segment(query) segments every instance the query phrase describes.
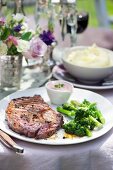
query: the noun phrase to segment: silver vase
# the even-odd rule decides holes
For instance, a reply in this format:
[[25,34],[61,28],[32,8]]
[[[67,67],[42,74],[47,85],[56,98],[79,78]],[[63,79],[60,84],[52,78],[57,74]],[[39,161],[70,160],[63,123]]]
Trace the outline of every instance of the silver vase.
[[53,49],[55,48],[56,44],[56,42],[54,42],[50,45],[48,45],[46,54],[45,55],[43,58],[43,68],[44,66],[50,68],[51,71],[55,65],[56,64],[54,59],[53,58]]
[[20,83],[22,71],[22,56],[18,56],[14,55],[15,56],[8,55],[4,55],[6,56],[0,56],[0,84],[1,90],[18,90],[20,87]]

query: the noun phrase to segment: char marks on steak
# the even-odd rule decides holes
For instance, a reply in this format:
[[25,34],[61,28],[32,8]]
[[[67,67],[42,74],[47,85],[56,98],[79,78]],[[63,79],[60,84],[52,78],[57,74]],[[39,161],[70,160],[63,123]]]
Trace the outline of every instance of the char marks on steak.
[[61,114],[51,109],[49,105],[44,101],[40,95],[36,95],[32,97],[23,97],[15,99],[12,99],[8,105],[7,110],[6,108],[6,113],[8,124],[9,127],[14,131],[20,134],[30,137],[38,139],[43,139],[47,138],[51,136],[62,126],[63,122],[63,118]]

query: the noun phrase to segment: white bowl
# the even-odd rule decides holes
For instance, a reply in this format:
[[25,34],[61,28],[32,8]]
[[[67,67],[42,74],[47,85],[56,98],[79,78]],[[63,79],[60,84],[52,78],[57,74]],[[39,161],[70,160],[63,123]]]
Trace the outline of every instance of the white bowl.
[[[49,81],[48,84],[47,82],[45,86],[49,97],[52,104],[59,105],[60,105],[67,102],[67,101],[71,95],[73,91],[73,85],[71,83],[61,80],[57,80],[53,81]],[[62,84],[65,86],[61,87],[58,88],[59,84],[61,86]]]
[[99,48],[103,50],[104,50],[109,54],[110,60],[112,64],[112,65],[104,67],[95,67],[95,68],[83,66],[79,66],[68,62],[67,59],[67,58],[72,51],[81,50],[83,50],[87,48],[86,46],[76,46],[78,47],[74,47],[67,49],[64,51],[62,59],[63,63],[64,66],[69,73],[80,81],[87,84],[92,84],[97,83],[101,81],[113,73],[113,52],[109,50],[103,48]]

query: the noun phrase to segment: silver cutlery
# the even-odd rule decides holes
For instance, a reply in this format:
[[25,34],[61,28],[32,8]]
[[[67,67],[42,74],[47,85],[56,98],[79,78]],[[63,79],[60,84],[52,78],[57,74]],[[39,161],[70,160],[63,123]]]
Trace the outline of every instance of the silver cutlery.
[[7,147],[13,150],[17,153],[23,153],[24,151],[24,149],[15,143],[11,138],[12,137],[9,137],[6,133],[1,130],[0,131],[0,141]]

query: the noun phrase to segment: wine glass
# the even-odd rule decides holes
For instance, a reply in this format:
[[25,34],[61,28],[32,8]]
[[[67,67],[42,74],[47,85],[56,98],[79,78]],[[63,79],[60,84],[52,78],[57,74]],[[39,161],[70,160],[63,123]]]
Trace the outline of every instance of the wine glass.
[[4,16],[4,6],[5,8],[7,4],[6,0],[0,0],[0,17],[3,16]]
[[25,1],[23,0],[15,0],[14,6],[15,6],[14,10],[14,14],[19,13],[23,13],[21,14],[25,15],[23,2]]
[[76,45],[77,37],[77,19],[76,14],[70,14],[68,18],[67,16],[67,33],[70,33],[71,46],[75,46]]
[[89,17],[89,13],[84,11],[82,12],[77,13],[77,33],[81,33],[84,32],[88,25]]
[[41,26],[42,27],[45,29],[47,27],[48,13],[48,1],[46,0],[36,0],[35,16],[36,26],[39,27]]

